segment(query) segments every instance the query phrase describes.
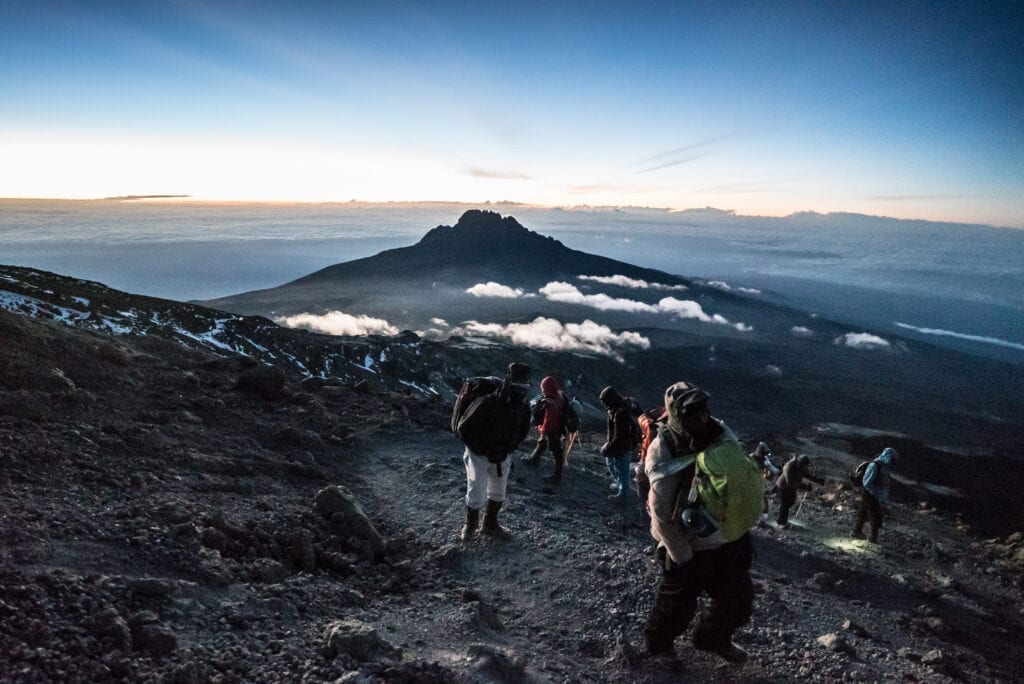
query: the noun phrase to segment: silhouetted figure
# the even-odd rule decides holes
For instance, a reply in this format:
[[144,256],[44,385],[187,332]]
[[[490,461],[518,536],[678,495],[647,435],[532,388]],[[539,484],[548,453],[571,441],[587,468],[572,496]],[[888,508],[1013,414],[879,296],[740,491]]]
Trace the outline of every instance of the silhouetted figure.
[[810,460],[805,454],[791,458],[783,467],[781,475],[777,478],[776,483],[780,497],[780,508],[778,513],[777,522],[779,526],[784,528],[788,526],[789,513],[796,500],[799,488],[808,486],[805,481],[813,482],[819,485],[824,484],[824,479],[815,476],[809,472]]
[[633,419],[624,399],[614,387],[608,386],[601,391],[599,398],[607,410],[607,439],[600,449],[601,454],[605,456],[608,469],[613,478],[615,491],[609,498],[616,499],[624,497],[630,490],[630,465],[635,439],[633,428]]
[[564,466],[564,437],[566,430],[566,414],[569,403],[555,378],[547,375],[541,382],[541,396],[536,410],[542,414],[538,426],[538,439],[532,454],[524,460],[527,465],[535,466],[539,464],[540,458],[546,449],[550,451],[554,460],[554,471],[548,480],[555,485],[561,484]]
[[898,457],[896,450],[886,446],[878,456],[868,464],[862,480],[861,503],[856,516],[855,523],[851,536],[858,539],[864,539],[863,526],[868,521],[870,530],[868,540],[872,543],[878,543],[878,534],[883,522],[883,514],[881,503],[889,501],[889,470],[895,463]]
[[[696,612],[699,596],[706,591],[712,600],[695,627],[692,639],[695,648],[712,652],[733,663],[746,661],[747,653],[732,642],[733,632],[750,620],[754,593],[750,573],[753,551],[749,528],[757,522],[764,486],[755,468],[731,431],[721,422],[711,417],[707,408],[708,394],[688,383],[679,382],[666,389],[665,400],[668,420],[648,449],[645,465],[651,487],[649,502],[652,536],[665,551],[663,574],[645,630],[648,651],[654,656],[671,650],[675,638],[684,632]],[[716,530],[686,514],[693,510],[692,493],[698,489],[697,462],[703,459],[703,463],[729,463],[746,472],[744,482],[730,480],[734,496],[750,495],[741,533],[723,534],[725,527]],[[742,503],[736,498],[729,505]]]
[[[490,377],[467,380],[456,404],[453,419],[453,429],[466,445],[463,459],[467,476],[466,509],[466,521],[460,535],[463,541],[468,541],[476,532],[480,518],[480,510],[486,505],[482,533],[505,539],[509,534],[498,523],[498,515],[505,499],[511,463],[510,454],[518,448],[529,432],[530,422],[529,406],[525,401],[529,387],[529,367],[521,363],[511,363],[505,379]],[[479,396],[473,396],[469,388],[479,388]]]

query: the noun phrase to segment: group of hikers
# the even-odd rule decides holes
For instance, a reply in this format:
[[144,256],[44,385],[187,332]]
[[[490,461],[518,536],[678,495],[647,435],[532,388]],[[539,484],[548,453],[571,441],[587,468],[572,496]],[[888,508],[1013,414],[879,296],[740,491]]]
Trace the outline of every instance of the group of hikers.
[[[642,412],[634,400],[607,386],[598,395],[607,412],[607,439],[601,447],[612,481],[612,499],[624,500],[635,485],[647,512],[663,575],[644,631],[649,654],[667,653],[695,616],[699,597],[706,592],[712,601],[699,617],[691,638],[695,648],[711,652],[733,663],[744,663],[748,654],[731,640],[736,629],[749,622],[754,594],[750,573],[753,551],[750,529],[767,525],[768,491],[774,487],[780,497],[777,526],[785,528],[801,487],[825,483],[809,471],[810,458],[796,455],[780,468],[773,464],[771,450],[763,441],[748,455],[734,433],[708,411],[709,394],[689,382],[676,382],[665,390],[664,405]],[[537,445],[523,463],[536,467],[545,451],[550,451],[555,467],[547,482],[556,487],[563,481],[566,454],[574,444],[580,423],[570,399],[552,376],[543,377],[540,396],[528,402],[531,368],[519,362],[509,364],[505,378],[489,376],[465,380],[453,409],[452,429],[465,443],[466,519],[460,535],[467,542],[479,532],[501,539],[510,535],[498,522],[512,468],[511,456],[536,426],[538,433]],[[883,518],[882,505],[888,498],[889,471],[898,455],[887,446],[878,456],[859,465],[851,475],[862,498],[850,536],[877,544]]]

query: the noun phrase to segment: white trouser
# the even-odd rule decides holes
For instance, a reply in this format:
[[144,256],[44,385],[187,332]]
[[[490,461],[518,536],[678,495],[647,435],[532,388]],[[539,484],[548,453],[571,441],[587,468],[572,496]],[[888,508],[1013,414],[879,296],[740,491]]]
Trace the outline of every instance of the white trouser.
[[467,507],[474,509],[479,509],[483,507],[488,499],[502,503],[505,499],[509,473],[511,468],[511,456],[507,456],[501,463],[501,476],[498,475],[498,464],[490,462],[486,457],[473,454],[467,446],[464,453],[464,462],[466,469],[467,484],[466,503]]

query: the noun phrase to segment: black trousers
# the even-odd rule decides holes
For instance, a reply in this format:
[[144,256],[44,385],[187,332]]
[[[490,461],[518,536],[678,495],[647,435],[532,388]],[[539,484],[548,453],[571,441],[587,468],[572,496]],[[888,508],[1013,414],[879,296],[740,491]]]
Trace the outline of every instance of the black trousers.
[[713,550],[696,552],[693,559],[683,564],[671,564],[664,572],[645,630],[645,635],[649,652],[656,654],[669,650],[675,639],[686,630],[696,611],[699,596],[706,591],[711,600],[709,608],[702,613],[694,630],[692,639],[695,646],[707,650],[718,650],[728,646],[736,629],[747,623],[751,617],[754,594],[750,571],[753,555],[752,539],[749,533],[739,539]]
[[550,450],[555,460],[556,465],[561,463],[564,459],[564,450],[563,441],[561,435],[549,435],[541,434],[530,457],[532,459],[539,459],[546,449]]
[[777,518],[778,524],[782,525],[787,524],[790,511],[797,498],[797,488],[779,488],[780,500],[780,506]]
[[861,496],[861,502],[858,510],[854,528],[855,532],[862,532],[865,522],[869,522],[870,528],[870,534],[872,539],[877,539],[878,530],[882,527],[882,511],[879,499],[866,491],[862,491]]

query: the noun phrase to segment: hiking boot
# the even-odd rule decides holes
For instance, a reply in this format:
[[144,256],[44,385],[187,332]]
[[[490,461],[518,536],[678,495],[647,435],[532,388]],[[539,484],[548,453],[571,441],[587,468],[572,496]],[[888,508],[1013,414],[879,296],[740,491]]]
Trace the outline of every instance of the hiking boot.
[[865,540],[866,536],[864,534],[861,530],[853,530],[850,534],[850,538],[861,540]]
[[460,539],[464,542],[471,540],[478,528],[480,513],[479,509],[474,509],[467,506],[466,511],[466,521],[460,533]]
[[540,461],[540,455],[530,455],[532,456],[523,457],[521,460],[523,464],[531,466],[537,466]]
[[745,663],[749,657],[748,653],[742,648],[731,641],[724,646],[712,648],[706,648],[694,642],[694,646],[698,649],[713,653],[730,663],[738,665]]
[[482,533],[501,540],[509,539],[512,535],[498,524],[497,518],[503,502],[488,500],[482,528]]

